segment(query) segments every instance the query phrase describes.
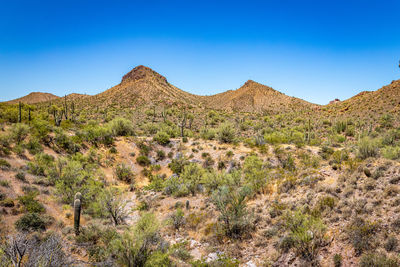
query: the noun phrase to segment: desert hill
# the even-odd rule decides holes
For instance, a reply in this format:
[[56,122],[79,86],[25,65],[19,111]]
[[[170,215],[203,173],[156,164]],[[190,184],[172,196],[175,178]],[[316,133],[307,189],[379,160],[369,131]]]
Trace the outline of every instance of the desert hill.
[[[249,80],[243,86],[236,90],[231,90],[211,96],[203,96],[191,94],[180,89],[169,83],[166,78],[153,70],[147,67],[141,65],[136,67],[122,77],[121,83],[99,94],[92,96],[73,94],[67,96],[67,100],[73,100],[80,106],[103,108],[109,106],[135,108],[139,106],[166,105],[189,106],[200,108],[206,108],[230,111],[249,112],[268,112],[272,113],[293,111],[301,109],[308,109],[317,106],[301,99],[288,96],[265,85]],[[50,100],[54,99],[45,99],[42,101],[37,101],[36,103]],[[60,99],[57,101],[64,101]]]
[[263,112],[263,111],[276,113],[277,112],[285,112],[298,110],[309,109],[317,105],[308,102],[304,100],[288,96],[274,89],[251,80],[249,80],[237,90],[231,90],[218,94],[210,96],[206,98],[206,105],[212,108],[219,109],[223,109],[231,111],[256,112]]
[[[335,101],[323,106],[317,105],[295,97],[288,96],[268,86],[249,80],[240,88],[209,96],[195,95],[184,91],[169,83],[165,77],[148,67],[141,65],[134,68],[123,76],[119,84],[103,92],[93,96],[78,94],[71,94],[67,96],[67,101],[72,101],[82,108],[104,108],[108,107],[131,108],[158,106],[171,106],[215,109],[231,112],[259,112],[272,114],[305,111],[327,111],[329,115],[363,116],[397,112],[400,108],[400,80],[394,81],[390,84],[376,91],[364,91],[347,100],[341,101]],[[19,102],[31,104],[53,101],[60,102],[65,100],[52,94],[35,92],[28,95],[8,102],[14,104]]]
[[382,115],[386,113],[394,113],[400,111],[400,80],[395,80],[397,81],[392,81],[392,83],[381,88],[375,91],[364,91],[346,100],[334,104],[329,104],[325,107],[332,113],[350,115],[353,116],[360,116],[362,117],[369,114],[372,115]]
[[165,77],[145,66],[138,66],[123,76],[121,83],[103,92],[88,99],[89,102],[97,103],[101,105],[117,105],[125,107],[133,107],[137,105],[171,104],[206,108],[230,111],[251,112],[287,112],[300,109],[308,109],[317,106],[301,99],[288,96],[269,87],[250,80],[237,90],[232,90],[219,94],[208,96],[201,96],[188,93],[170,84]]
[[21,102],[21,103],[28,104],[35,104],[48,101],[54,100],[59,98],[59,97],[55,95],[50,93],[37,92],[33,92],[29,94],[20,98],[15,99],[13,100],[7,101],[7,103],[14,104]]
[[137,105],[172,104],[199,105],[199,101],[197,96],[179,89],[168,82],[166,78],[149,68],[141,65],[136,67],[123,76],[121,83],[101,93],[91,97],[88,100],[89,103],[95,103],[101,106],[116,105],[123,107],[136,107]]

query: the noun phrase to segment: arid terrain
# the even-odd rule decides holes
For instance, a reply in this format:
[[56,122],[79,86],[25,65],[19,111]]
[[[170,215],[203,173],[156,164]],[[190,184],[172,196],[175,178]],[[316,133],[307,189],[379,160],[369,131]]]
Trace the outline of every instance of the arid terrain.
[[400,266],[400,213],[400,79],[373,92],[362,92],[347,100],[335,100],[326,105],[318,105],[287,95],[250,79],[237,89],[210,96],[200,96],[188,93],[170,84],[164,76],[145,66],[138,66],[124,76],[119,84],[97,95],[73,94],[59,97],[48,93],[35,93],[0,104],[0,266],[294,266]]

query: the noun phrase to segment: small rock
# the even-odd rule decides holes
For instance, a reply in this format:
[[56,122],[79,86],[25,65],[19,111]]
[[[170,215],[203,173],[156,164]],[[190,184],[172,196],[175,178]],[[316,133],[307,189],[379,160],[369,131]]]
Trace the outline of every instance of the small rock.
[[246,265],[246,266],[251,267],[257,267],[255,263],[251,260],[247,262]]

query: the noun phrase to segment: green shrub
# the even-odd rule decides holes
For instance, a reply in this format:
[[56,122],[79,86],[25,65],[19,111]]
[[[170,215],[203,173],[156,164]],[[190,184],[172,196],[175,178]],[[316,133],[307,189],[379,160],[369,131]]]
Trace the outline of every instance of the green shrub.
[[243,170],[244,178],[246,182],[252,190],[252,192],[256,193],[260,191],[266,184],[268,180],[268,172],[263,163],[263,161],[256,156],[250,156],[246,158],[243,166]]
[[276,155],[283,168],[289,171],[294,172],[296,169],[295,161],[294,158],[291,153],[288,153],[282,150],[278,150],[277,152],[276,150]]
[[336,143],[344,143],[346,141],[346,137],[344,135],[338,134],[333,134],[332,136],[331,134],[331,139],[333,142],[333,146]]
[[6,198],[0,201],[0,206],[7,207],[14,207],[14,203],[13,199],[9,198]]
[[10,187],[10,182],[7,180],[0,180],[0,186],[6,187]]
[[30,139],[28,143],[27,142],[25,146],[29,153],[33,155],[34,155],[43,151],[43,149],[41,145],[37,139]]
[[29,132],[30,129],[28,125],[21,123],[16,123],[18,124],[13,124],[11,128],[11,138],[18,144],[25,140],[26,137],[28,136]]
[[298,131],[294,131],[291,135],[290,138],[290,142],[296,145],[296,147],[300,148],[304,146],[305,144],[305,139],[304,134]]
[[275,145],[275,144],[279,144],[288,143],[288,139],[286,135],[280,132],[273,132],[264,135],[264,138],[267,143]]
[[43,153],[38,153],[40,154],[36,154],[34,160],[29,162],[28,164],[29,172],[32,174],[40,176],[44,176],[49,174],[49,170],[54,166],[54,157],[50,155]]
[[103,213],[112,220],[115,226],[119,225],[124,222],[128,214],[128,210],[126,208],[127,201],[124,199],[123,192],[119,189],[115,187],[108,187],[103,189],[99,196],[95,196],[99,199],[100,208],[98,213],[100,214]]
[[162,192],[165,186],[164,182],[164,178],[160,175],[151,175],[150,178],[150,184],[144,188],[148,190],[153,190],[157,192]]
[[59,149],[61,149],[70,154],[73,154],[80,151],[80,147],[77,143],[73,141],[71,137],[70,137],[65,133],[61,130],[58,130],[56,133],[54,140],[55,143]]
[[13,150],[18,156],[23,157],[25,152],[25,146],[22,144],[16,144],[13,148]]
[[181,187],[182,189],[182,184],[180,178],[176,175],[172,175],[172,176],[166,179],[164,185],[164,193],[168,195],[174,195],[178,192]]
[[288,251],[295,246],[294,241],[291,236],[285,236],[280,239],[278,246],[281,251],[285,253],[290,252]]
[[179,175],[182,172],[185,165],[189,164],[189,163],[185,158],[181,157],[180,158],[174,159],[168,165],[172,172]]
[[227,123],[223,123],[218,129],[218,140],[223,143],[232,143],[235,139],[235,133],[234,129],[232,125]]
[[46,221],[41,217],[43,216],[36,213],[28,213],[26,214],[25,214],[16,221],[15,226],[18,231],[37,231],[42,230],[43,232],[46,228]]
[[332,210],[334,207],[336,202],[334,197],[329,196],[325,196],[321,198],[320,198],[316,204],[316,208],[315,208],[318,212],[322,212],[326,210],[327,209]]
[[222,186],[213,192],[212,196],[212,200],[217,209],[220,213],[219,219],[222,223],[223,229],[226,236],[234,238],[239,238],[245,233],[250,230],[251,223],[248,211],[247,210],[247,197],[250,193],[251,190],[247,187],[235,188],[226,186]]
[[203,152],[201,155],[202,158],[206,158],[210,156],[211,155],[207,152]]
[[348,125],[346,129],[345,134],[346,136],[350,136],[351,137],[355,135],[355,129],[354,125]]
[[152,147],[148,145],[143,141],[141,141],[137,143],[137,145],[139,149],[140,154],[143,155],[148,156],[150,152],[152,149]]
[[200,131],[200,135],[202,139],[207,140],[211,140],[215,139],[216,135],[216,130],[212,128],[202,128]]
[[384,128],[389,128],[393,127],[393,123],[394,119],[392,115],[390,114],[385,114],[380,117],[380,125]]
[[34,137],[35,137],[45,144],[49,144],[50,141],[49,134],[52,130],[52,127],[48,121],[39,119],[35,119],[32,124],[32,129]]
[[302,257],[308,261],[313,262],[316,258],[320,249],[324,244],[326,242],[325,237],[326,227],[323,223],[321,219],[318,218],[300,211],[290,213],[286,215],[286,227],[289,231],[289,236],[292,238],[294,246],[298,255]]
[[368,250],[372,248],[371,244],[374,239],[375,234],[377,230],[377,225],[366,220],[360,217],[356,217],[349,225],[347,229],[348,236],[356,252],[356,253],[360,254],[364,251]]
[[11,164],[6,160],[4,159],[0,159],[0,168],[3,170],[9,170],[7,169],[11,168]]
[[136,162],[141,166],[149,166],[151,163],[149,158],[148,157],[144,155],[141,155],[136,158]]
[[134,134],[134,127],[132,121],[128,120],[124,118],[116,118],[109,122],[109,126],[114,136],[130,136]]
[[194,196],[198,190],[198,186],[199,186],[204,174],[204,170],[196,164],[194,163],[188,163],[190,164],[184,166],[181,174],[180,177],[188,191]]
[[340,150],[336,150],[332,155],[333,158],[333,162],[340,165],[345,161],[347,161],[349,158],[348,152],[346,150],[342,149]]
[[162,131],[158,131],[156,135],[153,138],[153,140],[157,142],[158,144],[163,145],[163,146],[168,144],[170,141],[170,137],[166,132]]
[[15,176],[15,178],[21,181],[25,182],[27,181],[25,175],[25,173],[21,171],[19,171]]
[[164,151],[163,150],[159,150],[155,153],[157,153],[157,160],[161,161],[165,159],[166,155]]
[[151,213],[144,213],[140,218],[134,227],[117,236],[109,245],[109,249],[111,253],[116,259],[119,266],[146,266],[147,261],[149,261],[153,252],[155,252],[156,238],[159,228],[159,224],[155,215]]
[[33,191],[31,192],[25,194],[25,195],[18,197],[18,201],[23,205],[24,209],[26,212],[35,213],[41,213],[45,211],[45,209],[43,205],[35,199],[38,193],[36,192],[38,191]]
[[360,267],[396,267],[400,264],[398,260],[394,258],[389,258],[386,256],[373,253],[369,253],[364,255],[363,255],[360,260]]
[[10,154],[10,139],[9,135],[8,135],[1,133],[0,134],[0,155],[5,156]]
[[168,254],[169,253],[164,253],[160,251],[156,251],[152,253],[146,261],[145,266],[146,267],[151,267],[155,266],[162,267],[168,267],[173,266]]
[[364,138],[358,142],[357,147],[357,156],[361,159],[365,159],[371,157],[377,157],[379,152],[379,148],[377,142],[374,140],[370,138]]
[[84,130],[84,136],[86,140],[87,141],[96,146],[100,144],[102,144],[106,146],[109,146],[113,144],[114,140],[113,136],[113,132],[110,127],[105,126],[101,126],[97,124],[89,124]]
[[131,169],[123,163],[119,164],[118,164],[115,169],[115,174],[120,181],[123,181],[127,183],[132,183],[134,180],[134,175]]
[[330,156],[334,153],[334,150],[331,148],[327,146],[323,146],[321,149],[321,151],[319,153],[324,160],[328,160]]
[[62,202],[68,204],[72,204],[74,200],[74,196],[76,192],[81,192],[83,197],[84,211],[90,214],[94,208],[96,201],[94,201],[101,191],[103,186],[102,179],[104,179],[99,171],[97,171],[97,164],[88,164],[88,158],[79,153],[71,158],[67,158],[61,157],[57,159],[57,168],[53,170],[53,172],[49,178],[55,185],[57,194]]
[[177,211],[170,215],[170,219],[174,228],[174,229],[179,230],[179,228],[183,226],[185,224],[185,220],[184,213],[181,208],[178,208]]
[[394,236],[389,236],[384,245],[384,248],[387,249],[385,250],[389,252],[391,251],[395,251],[398,245],[398,241],[396,237]]
[[334,132],[339,134],[346,131],[347,127],[347,121],[337,121],[333,127]]
[[75,237],[75,241],[80,245],[84,245],[87,249],[89,256],[89,260],[96,262],[101,262],[106,260],[110,255],[109,250],[109,246],[112,241],[117,237],[117,233],[114,227],[101,227],[96,224],[91,224],[82,227],[79,235]]
[[387,159],[394,160],[400,159],[400,147],[396,146],[397,147],[387,146],[383,148],[382,153],[383,157]]
[[333,258],[334,266],[335,267],[341,267],[342,265],[342,255],[340,254],[335,254]]

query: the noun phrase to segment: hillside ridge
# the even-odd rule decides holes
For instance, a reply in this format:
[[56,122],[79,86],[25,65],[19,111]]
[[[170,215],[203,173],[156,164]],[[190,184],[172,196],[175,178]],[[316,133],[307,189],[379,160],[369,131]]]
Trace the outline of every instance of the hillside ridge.
[[[379,110],[388,111],[398,110],[400,101],[400,79],[375,91],[364,91],[346,100],[320,105],[309,102],[300,98],[289,96],[268,86],[250,79],[237,89],[206,96],[192,94],[176,87],[168,82],[167,78],[147,66],[140,65],[135,67],[123,76],[120,83],[113,87],[98,94],[92,96],[77,94],[71,94],[66,97],[70,99],[85,99],[85,104],[100,106],[113,105],[124,107],[132,107],[136,105],[153,105],[160,104],[184,106],[190,106],[240,112],[256,112],[281,113],[299,110],[307,110],[324,107],[331,112],[349,112],[354,113],[358,112],[363,108],[373,111]],[[58,99],[59,97],[49,93],[33,92],[23,97],[6,102],[15,103],[22,102],[28,104],[40,103]],[[392,104],[388,105],[389,99]]]

